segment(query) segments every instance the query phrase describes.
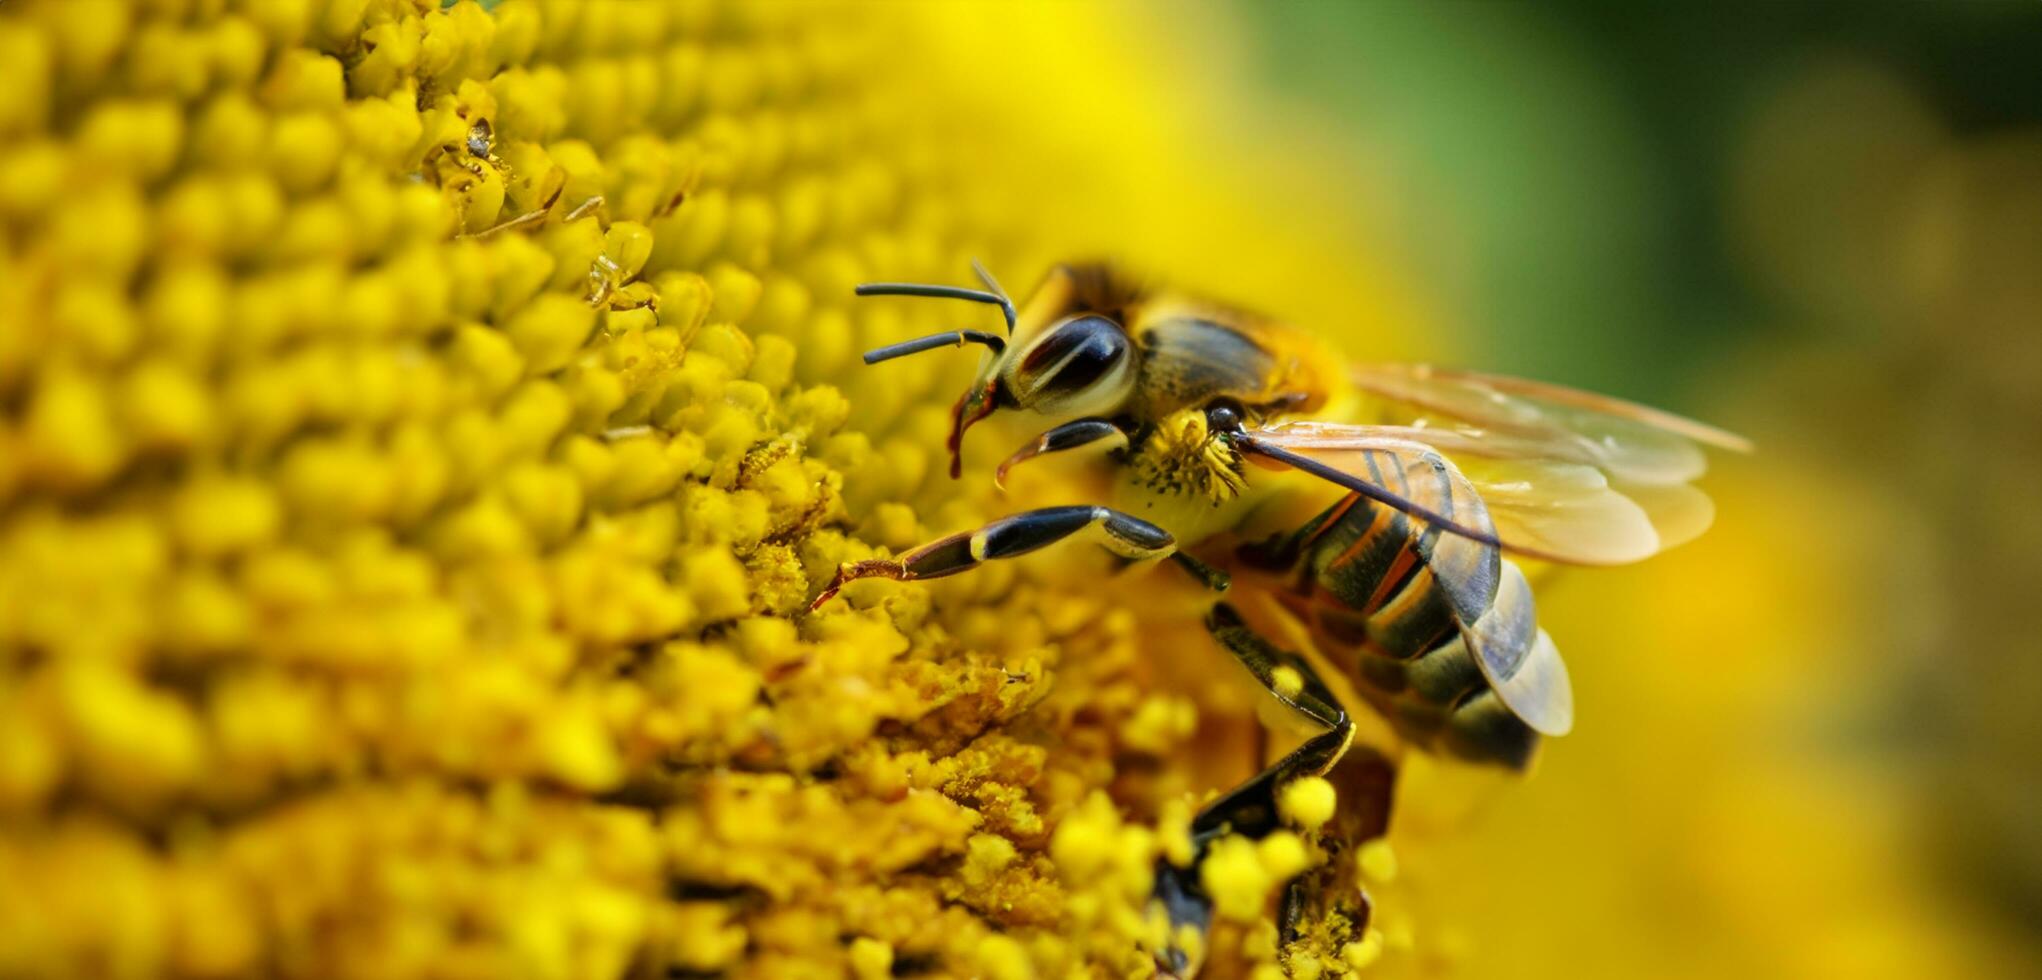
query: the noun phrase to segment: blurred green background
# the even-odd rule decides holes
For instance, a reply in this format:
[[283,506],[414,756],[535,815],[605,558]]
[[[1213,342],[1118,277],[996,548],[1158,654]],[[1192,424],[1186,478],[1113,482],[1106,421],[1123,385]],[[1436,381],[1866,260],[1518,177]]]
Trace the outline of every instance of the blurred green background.
[[[1402,237],[1423,270],[1453,288],[1475,341],[1528,368],[1655,398],[1755,339],[1780,330],[1874,329],[1900,311],[1879,308],[1876,281],[1847,309],[1784,302],[1776,269],[1756,268],[1744,210],[1755,205],[1786,207],[1780,223],[1833,224],[1824,247],[1863,248],[1847,238],[1895,207],[1901,170],[1945,141],[1989,135],[2041,121],[2042,7],[2020,3],[1908,4],[1549,5],[1452,2],[1254,4],[1245,7],[1255,73],[1269,88],[1299,102],[1358,157],[1382,161],[1368,179],[1395,181]],[[1812,194],[1749,198],[1791,188],[1749,185],[1768,179],[1806,181]],[[1862,266],[1828,270],[1840,276],[1875,272]],[[1798,168],[1802,173],[1752,173],[1753,168]],[[1824,322],[1833,318],[1869,320],[1854,326]],[[1809,245],[1825,230],[1808,227]]]

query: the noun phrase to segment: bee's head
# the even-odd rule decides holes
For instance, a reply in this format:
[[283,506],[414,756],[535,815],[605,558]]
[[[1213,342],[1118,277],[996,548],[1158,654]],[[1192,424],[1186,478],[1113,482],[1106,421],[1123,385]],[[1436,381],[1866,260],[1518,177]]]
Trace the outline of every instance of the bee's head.
[[[863,358],[868,364],[939,347],[978,343],[994,352],[954,406],[949,445],[952,477],[959,474],[961,439],[965,430],[1000,407],[1058,417],[1114,414],[1125,403],[1135,387],[1138,354],[1125,328],[1109,316],[1089,312],[1067,315],[1011,344],[997,335],[971,330],[952,331],[869,351]],[[870,284],[858,286],[858,295],[909,295],[967,299],[1001,306],[1011,334],[1017,317],[1014,305],[981,268],[988,291],[913,284]]]

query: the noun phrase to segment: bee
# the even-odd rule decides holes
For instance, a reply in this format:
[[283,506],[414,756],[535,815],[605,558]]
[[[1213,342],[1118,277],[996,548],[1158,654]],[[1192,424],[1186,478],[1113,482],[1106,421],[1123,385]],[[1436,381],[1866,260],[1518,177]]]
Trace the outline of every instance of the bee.
[[[1217,595],[1240,583],[1303,626],[1313,651],[1283,650],[1230,604],[1215,599],[1205,619],[1210,634],[1268,693],[1316,732],[1296,749],[1198,812],[1191,828],[1196,859],[1186,869],[1159,860],[1155,898],[1179,938],[1155,951],[1160,971],[1190,976],[1212,912],[1196,871],[1208,844],[1228,831],[1258,838],[1279,828],[1277,793],[1294,779],[1332,774],[1353,744],[1354,721],[1318,667],[1336,672],[1411,745],[1484,765],[1524,770],[1543,736],[1563,736],[1574,723],[1570,678],[1552,640],[1537,624],[1532,593],[1519,559],[1592,566],[1634,562],[1700,534],[1714,518],[1710,500],[1690,484],[1705,470],[1704,446],[1748,452],[1749,443],[1725,431],[1639,405],[1540,382],[1425,366],[1346,364],[1307,333],[1194,296],[1137,282],[1106,263],[1059,265],[1021,307],[974,262],[983,289],[902,283],[862,284],[857,295],[950,298],[998,306],[1008,334],[962,329],[871,350],[867,365],[949,346],[981,345],[991,352],[953,408],[947,448],[957,477],[965,431],[994,412],[1033,413],[1055,423],[999,464],[995,481],[1035,457],[1087,448],[1109,460],[1111,502],[1030,509],[886,558],[845,563],[812,605],[817,609],[854,579],[933,580],[1085,534],[1128,563],[1172,561]],[[1288,884],[1283,906],[1287,940],[1309,900],[1303,878]],[[1344,824],[1380,835],[1383,816]],[[1358,933],[1367,909],[1348,916]],[[1386,808],[1386,788],[1367,806]]]

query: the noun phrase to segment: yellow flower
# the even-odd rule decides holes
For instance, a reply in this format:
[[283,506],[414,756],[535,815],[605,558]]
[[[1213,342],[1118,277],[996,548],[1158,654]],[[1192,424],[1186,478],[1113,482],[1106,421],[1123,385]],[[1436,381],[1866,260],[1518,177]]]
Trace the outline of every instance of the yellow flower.
[[[1019,273],[1083,242],[1025,201],[1027,162],[990,166],[955,131],[971,111],[906,71],[905,45],[944,62],[959,30],[944,10],[741,4],[246,0],[42,2],[0,4],[0,827],[0,973],[614,976],[636,967],[772,976],[913,968],[1003,976],[1141,972],[1157,812],[1169,811],[1182,852],[1186,781],[1177,774],[1108,798],[1119,754],[1167,755],[1193,730],[1193,699],[1149,696],[1131,618],[1013,568],[938,587],[861,584],[845,607],[809,617],[805,604],[840,561],[908,546],[998,506],[942,479],[940,431],[954,364],[859,371],[854,353],[958,312],[850,299],[864,278],[954,278],[974,255]],[[1294,847],[1259,859],[1280,874],[1305,860]]]

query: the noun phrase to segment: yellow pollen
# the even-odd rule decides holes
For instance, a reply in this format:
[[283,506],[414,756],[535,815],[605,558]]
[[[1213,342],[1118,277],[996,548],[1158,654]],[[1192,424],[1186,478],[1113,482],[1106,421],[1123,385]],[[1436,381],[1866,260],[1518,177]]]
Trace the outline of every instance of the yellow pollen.
[[1395,880],[1398,872],[1398,862],[1394,851],[1386,839],[1378,838],[1366,842],[1357,848],[1355,858],[1358,868],[1365,879],[1375,883],[1387,883]]
[[1320,776],[1308,776],[1293,780],[1279,789],[1278,806],[1285,820],[1307,831],[1316,830],[1332,818],[1337,801],[1334,788],[1330,782]]
[[1271,688],[1279,695],[1285,698],[1295,698],[1304,689],[1304,678],[1302,673],[1295,668],[1287,665],[1280,665],[1271,670]]
[[1341,957],[1351,969],[1362,970],[1374,964],[1380,957],[1385,945],[1383,933],[1370,928],[1360,940],[1346,944],[1341,951]]

